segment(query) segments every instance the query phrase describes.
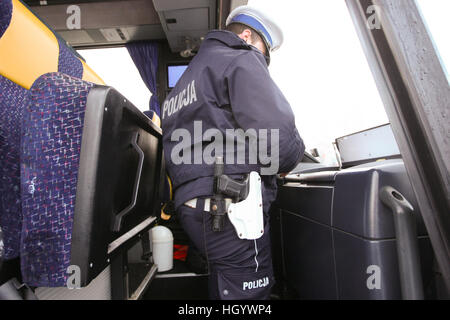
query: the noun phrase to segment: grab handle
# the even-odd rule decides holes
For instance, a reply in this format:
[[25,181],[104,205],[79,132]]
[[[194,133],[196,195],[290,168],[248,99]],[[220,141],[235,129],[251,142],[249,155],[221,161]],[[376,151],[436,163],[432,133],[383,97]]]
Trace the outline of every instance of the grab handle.
[[132,211],[136,205],[142,171],[143,167],[144,159],[144,153],[137,143],[139,137],[139,133],[137,131],[133,136],[131,143],[131,146],[135,149],[139,156],[139,162],[135,179],[133,193],[132,198],[132,202],[124,209],[115,216],[114,226],[113,227],[113,231],[118,232],[120,231],[123,218],[130,213],[131,209]]
[[413,213],[414,209],[411,204],[407,201],[403,195],[393,188],[389,186],[385,186],[380,191],[380,199],[386,206],[390,208],[393,213],[396,237],[397,249],[402,297],[405,300],[423,300],[424,298],[422,279],[420,264],[419,252],[415,218]]

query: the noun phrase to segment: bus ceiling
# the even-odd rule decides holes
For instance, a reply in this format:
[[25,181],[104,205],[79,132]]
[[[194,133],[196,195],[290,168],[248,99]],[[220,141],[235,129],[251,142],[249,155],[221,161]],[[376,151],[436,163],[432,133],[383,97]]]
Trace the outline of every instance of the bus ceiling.
[[104,1],[30,0],[23,0],[38,17],[61,36],[68,44],[77,49],[121,46],[128,42],[152,40],[167,40],[172,52],[188,52],[195,51],[202,39],[210,29],[224,29],[226,17],[232,9],[240,5],[247,4],[248,0],[114,0]]

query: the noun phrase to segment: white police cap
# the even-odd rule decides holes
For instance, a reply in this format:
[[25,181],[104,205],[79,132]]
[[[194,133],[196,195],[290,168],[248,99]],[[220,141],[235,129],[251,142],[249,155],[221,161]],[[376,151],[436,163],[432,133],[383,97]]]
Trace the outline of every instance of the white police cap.
[[230,13],[226,21],[226,26],[227,26],[233,23],[240,23],[248,26],[256,30],[263,39],[266,45],[269,49],[269,51],[275,51],[282,45],[283,41],[283,32],[275,22],[269,17],[265,14],[258,10],[252,7],[247,5],[243,5],[236,8]]

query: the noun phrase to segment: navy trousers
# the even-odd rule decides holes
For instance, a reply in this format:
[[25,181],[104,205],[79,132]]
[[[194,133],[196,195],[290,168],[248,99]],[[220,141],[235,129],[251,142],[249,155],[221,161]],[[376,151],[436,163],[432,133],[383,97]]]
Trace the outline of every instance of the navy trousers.
[[256,240],[245,240],[239,239],[233,226],[226,215],[222,232],[213,232],[211,228],[212,215],[204,210],[204,199],[198,198],[196,209],[183,205],[177,210],[178,218],[183,228],[199,251],[207,258],[209,271],[209,293],[210,299],[219,300],[263,300],[269,298],[274,281],[272,265],[268,215],[265,214],[265,228],[263,236]]

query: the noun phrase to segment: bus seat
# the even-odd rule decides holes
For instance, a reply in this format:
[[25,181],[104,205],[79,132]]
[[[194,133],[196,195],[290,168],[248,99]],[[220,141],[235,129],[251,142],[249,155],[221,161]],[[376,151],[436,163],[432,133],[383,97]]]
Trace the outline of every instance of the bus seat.
[[84,71],[84,67],[81,61],[72,51],[73,49],[69,48],[66,44],[62,39],[58,39],[59,48],[58,65],[58,72],[73,76],[77,78],[82,79]]
[[19,253],[21,222],[20,179],[19,146],[20,146],[22,108],[25,104],[28,97],[28,90],[27,90],[6,78],[0,76],[0,227],[3,234],[4,250],[2,258],[6,260],[17,257]]
[[151,110],[147,110],[147,111],[142,112],[150,119],[159,127],[161,126],[161,121],[159,117],[155,111]]
[[21,246],[21,259],[23,282],[33,286],[46,286],[65,285],[65,274],[70,262],[70,247],[78,169],[80,157],[82,130],[87,95],[94,84],[60,74],[52,73],[41,76],[31,87],[30,102],[24,113],[23,121],[24,125],[23,132],[21,161],[22,165],[22,204],[23,222]]
[[[81,269],[81,286],[86,285],[108,266],[109,252],[108,245],[115,239],[160,210],[161,182],[163,178],[161,130],[147,117],[116,91],[110,87],[99,86],[59,73],[50,73],[41,76],[32,86],[28,106],[24,113],[23,137],[21,151],[21,176],[23,224],[21,239],[21,268],[23,281],[30,286],[41,287],[59,287],[66,286],[68,266],[75,265]],[[117,218],[130,203],[135,194],[134,207],[117,226]]]
[[[20,225],[20,201],[18,201],[18,196],[20,192],[20,172],[17,147],[20,141],[20,133],[18,130],[20,122],[20,107],[28,92],[23,88],[0,75],[0,228],[3,235],[4,246],[3,257],[0,258],[7,259],[16,257],[19,250],[19,234],[16,226]],[[0,40],[8,28],[12,17],[12,1],[1,1],[0,4]]]
[[0,197],[0,228],[3,232],[4,250],[3,259],[12,259],[19,256],[19,248],[22,216],[21,211],[19,152],[23,109],[27,103],[29,95],[29,89],[34,81],[42,74],[53,71],[58,71],[79,78],[85,78],[97,83],[104,82],[67,46],[65,42],[49,29],[24,5],[18,0],[1,0],[0,5]]
[[50,72],[60,72],[91,82],[99,84],[104,84],[103,80],[88,66],[77,53],[70,48],[60,36],[50,29],[19,0],[2,0],[0,6],[0,74],[23,87],[29,89],[33,83],[40,75]]
[[0,39],[8,27],[10,23],[12,14],[12,2],[10,1],[1,1],[0,4]]
[[49,29],[22,3],[18,0],[6,0],[2,2],[2,9],[0,13],[4,18],[0,19],[4,24],[5,31],[0,39],[0,74],[23,87],[29,89],[34,81],[41,75],[47,72],[56,72],[58,68],[59,47],[57,38],[53,32]]

